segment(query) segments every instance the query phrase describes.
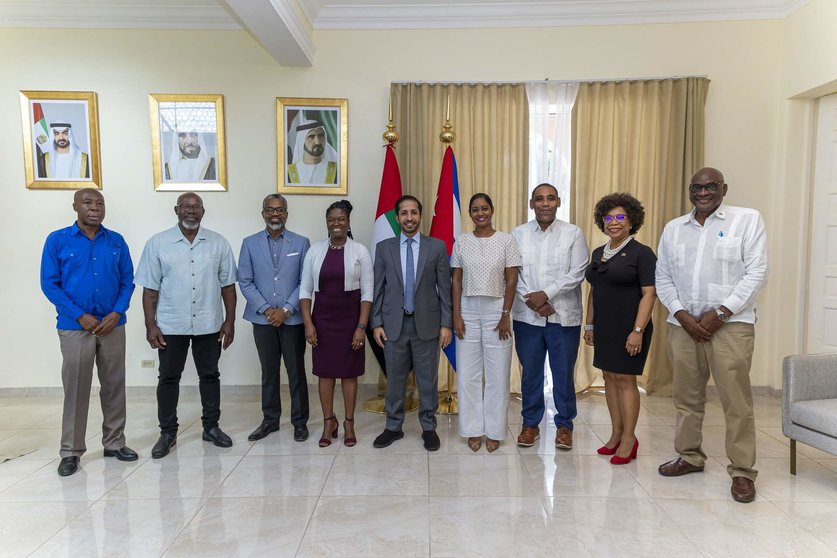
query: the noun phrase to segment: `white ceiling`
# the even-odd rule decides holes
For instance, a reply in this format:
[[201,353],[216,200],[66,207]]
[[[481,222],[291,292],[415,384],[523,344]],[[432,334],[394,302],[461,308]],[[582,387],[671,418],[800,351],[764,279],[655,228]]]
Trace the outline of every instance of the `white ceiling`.
[[424,0],[0,0],[0,27],[139,29],[247,29],[282,65],[311,65],[315,48],[311,31],[319,29],[407,29],[544,27],[783,18],[810,0]]

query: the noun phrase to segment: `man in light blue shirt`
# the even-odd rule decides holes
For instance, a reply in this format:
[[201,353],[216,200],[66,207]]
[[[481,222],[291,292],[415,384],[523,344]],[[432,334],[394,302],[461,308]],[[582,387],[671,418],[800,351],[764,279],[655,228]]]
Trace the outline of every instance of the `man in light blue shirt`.
[[145,244],[134,282],[144,287],[142,300],[148,341],[151,347],[158,350],[160,363],[157,391],[158,415],[162,434],[152,450],[152,458],[163,458],[176,443],[179,385],[190,345],[198,376],[202,407],[203,439],[221,447],[230,447],[233,441],[219,428],[220,408],[220,378],[218,363],[222,348],[227,349],[234,339],[236,265],[230,245],[221,235],[199,226],[205,211],[201,197],[194,193],[180,195],[174,209],[179,225],[155,235]]

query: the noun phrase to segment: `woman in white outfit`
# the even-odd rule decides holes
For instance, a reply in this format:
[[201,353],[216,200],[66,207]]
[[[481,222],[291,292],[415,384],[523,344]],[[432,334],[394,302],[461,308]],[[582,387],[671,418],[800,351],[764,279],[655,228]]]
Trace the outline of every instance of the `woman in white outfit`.
[[494,230],[492,223],[494,208],[490,197],[483,193],[476,193],[469,202],[469,214],[475,226],[474,232],[461,234],[455,243],[450,263],[453,270],[452,291],[453,325],[458,340],[456,344],[457,379],[459,405],[459,434],[468,438],[468,447],[475,452],[482,446],[482,437],[486,436],[486,447],[489,452],[495,451],[507,434],[507,411],[509,400],[509,385],[512,345],[510,313],[514,299],[521,257],[516,243],[512,235]]

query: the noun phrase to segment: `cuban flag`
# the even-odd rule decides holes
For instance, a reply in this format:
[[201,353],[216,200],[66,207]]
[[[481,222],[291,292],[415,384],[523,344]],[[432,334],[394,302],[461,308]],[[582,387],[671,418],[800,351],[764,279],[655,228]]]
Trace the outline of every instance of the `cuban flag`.
[[[448,257],[450,257],[457,237],[462,233],[459,190],[456,162],[452,147],[448,146],[445,151],[430,231],[430,236],[443,241],[446,245]],[[445,355],[454,371],[456,370],[455,346],[456,338],[453,334],[452,341],[444,351]]]

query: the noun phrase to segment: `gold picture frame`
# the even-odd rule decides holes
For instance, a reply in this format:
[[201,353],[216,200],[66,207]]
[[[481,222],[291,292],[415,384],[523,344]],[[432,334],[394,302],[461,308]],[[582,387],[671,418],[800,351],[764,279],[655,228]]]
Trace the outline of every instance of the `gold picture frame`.
[[156,191],[227,191],[228,185],[227,178],[223,94],[150,94],[149,99],[154,187]]
[[20,100],[26,188],[31,189],[63,189],[102,188],[100,158],[99,125],[96,92],[44,91],[20,90]]
[[[324,98],[276,98],[277,135],[277,189],[280,194],[348,195],[348,100]],[[312,146],[305,146],[308,141],[313,142]]]

